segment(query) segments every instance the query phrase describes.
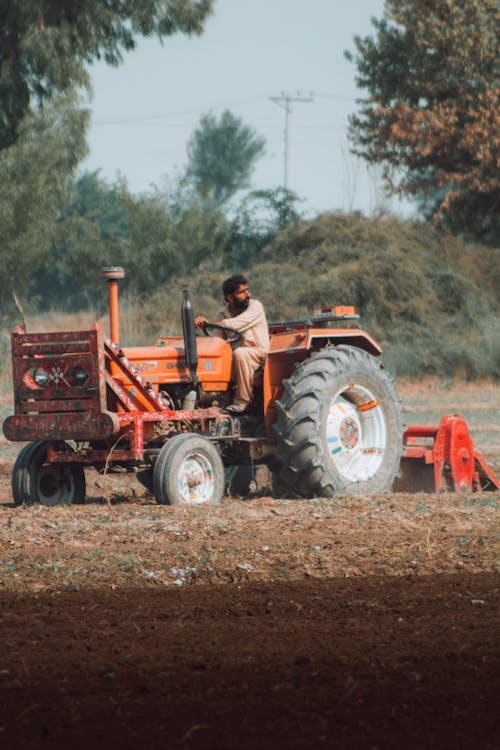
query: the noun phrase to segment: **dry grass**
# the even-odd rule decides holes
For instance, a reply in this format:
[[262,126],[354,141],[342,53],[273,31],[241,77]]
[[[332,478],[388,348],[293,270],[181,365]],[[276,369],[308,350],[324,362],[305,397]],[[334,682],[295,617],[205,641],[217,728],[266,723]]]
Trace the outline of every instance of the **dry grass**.
[[0,541],[3,551],[0,567],[0,589],[33,591],[93,587],[165,587],[247,581],[276,581],[375,575],[423,575],[441,573],[499,571],[499,492],[472,496],[382,495],[365,498],[338,497],[334,500],[286,501],[265,497],[246,502],[230,498],[218,507],[165,507],[146,502],[105,507],[97,504],[65,508],[0,508]]

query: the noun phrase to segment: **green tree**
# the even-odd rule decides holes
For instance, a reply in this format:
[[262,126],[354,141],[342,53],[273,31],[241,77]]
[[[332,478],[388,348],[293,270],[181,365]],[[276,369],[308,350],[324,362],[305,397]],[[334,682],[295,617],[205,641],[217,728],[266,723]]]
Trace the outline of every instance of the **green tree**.
[[225,259],[227,264],[236,269],[241,267],[246,268],[252,263],[257,261],[262,249],[275,238],[278,233],[290,226],[296,225],[300,218],[297,206],[301,199],[292,191],[282,187],[271,190],[259,190],[250,192],[241,202],[237,209],[235,217],[232,222],[232,230],[231,239],[226,251]]
[[219,208],[228,202],[238,191],[247,187],[256,161],[264,152],[266,142],[255,131],[226,109],[218,121],[215,116],[208,114],[202,116],[198,127],[194,132],[188,144],[188,173],[193,179],[199,193],[204,199],[209,201]]
[[135,196],[126,191],[121,194],[126,216],[126,238],[121,244],[118,260],[110,258],[108,263],[124,265],[127,275],[124,286],[131,294],[140,296],[144,299],[158,289],[163,289],[168,294],[172,277],[188,276],[196,269],[206,265],[211,268],[218,263],[229,238],[229,225],[225,218],[211,206],[204,206],[184,181],[180,180],[173,187],[157,191],[152,195]]
[[0,279],[0,308],[4,313],[12,299],[12,291],[27,302],[35,273],[50,255],[53,242],[57,232],[56,220],[68,199],[67,180],[86,153],[85,133],[89,115],[88,111],[78,109],[76,96],[56,98],[50,107],[37,114],[31,113],[23,119],[18,140],[12,147],[0,150],[0,256],[2,264],[2,275]]
[[374,37],[355,38],[356,54],[345,53],[357,66],[357,85],[369,92],[359,112],[350,118],[350,135],[355,153],[371,163],[381,163],[389,191],[416,197],[425,214],[457,231],[486,240],[498,240],[500,208],[500,177],[498,156],[500,152],[500,80],[499,45],[500,7],[497,0],[387,0],[383,20],[372,20],[376,32]]
[[230,233],[230,223],[212,206],[204,206],[188,181],[182,180],[151,195],[134,196],[129,191],[125,182],[110,184],[100,178],[98,173],[82,174],[77,180],[70,180],[71,200],[57,220],[53,237],[53,250],[37,274],[35,290],[41,309],[53,307],[56,300],[59,308],[74,311],[106,301],[98,271],[105,265],[122,265],[127,273],[121,289],[143,300],[159,289],[168,290],[171,278],[189,274],[206,263],[212,268],[223,256]]
[[39,309],[50,309],[56,300],[61,309],[76,310],[86,306],[93,301],[101,286],[97,272],[104,265],[117,265],[122,262],[127,235],[127,214],[124,196],[126,189],[125,182],[111,185],[100,178],[98,172],[81,174],[78,178],[69,177],[68,182],[69,202],[58,217],[55,227],[52,252],[36,275],[34,291],[39,300]]
[[42,105],[55,94],[67,91],[74,86],[90,86],[86,65],[102,58],[111,65],[118,65],[122,60],[122,52],[135,48],[137,38],[156,36],[161,40],[178,32],[200,34],[203,30],[203,23],[212,11],[213,0],[127,0],[123,2],[103,2],[99,0],[86,0],[82,2],[62,2],[58,0],[4,0],[0,5],[0,149],[16,141],[22,117],[28,112],[32,98]]

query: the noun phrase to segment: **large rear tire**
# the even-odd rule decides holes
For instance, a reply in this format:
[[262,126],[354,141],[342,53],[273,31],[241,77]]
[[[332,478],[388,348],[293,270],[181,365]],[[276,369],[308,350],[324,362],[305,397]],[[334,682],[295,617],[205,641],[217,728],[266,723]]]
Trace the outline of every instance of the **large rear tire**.
[[379,361],[364,351],[348,346],[324,348],[298,366],[290,379],[285,380],[282,398],[276,402],[278,417],[274,428],[277,440],[277,454],[282,466],[280,478],[294,494],[306,497],[321,496],[328,497],[341,492],[358,495],[368,493],[390,491],[394,478],[398,475],[402,446],[402,424],[400,402],[394,390],[392,378],[383,369]]
[[219,450],[206,437],[189,433],[183,433],[173,437],[162,447],[155,464],[153,474],[153,491],[158,503],[177,505],[209,503],[217,503],[221,501],[224,491],[224,469]]
[[12,495],[15,505],[28,504],[40,504],[46,506],[63,505],[84,503],[86,495],[86,485],[83,467],[79,464],[46,464],[47,450],[47,441],[36,441],[30,443],[23,448],[19,454],[14,465],[12,477]]

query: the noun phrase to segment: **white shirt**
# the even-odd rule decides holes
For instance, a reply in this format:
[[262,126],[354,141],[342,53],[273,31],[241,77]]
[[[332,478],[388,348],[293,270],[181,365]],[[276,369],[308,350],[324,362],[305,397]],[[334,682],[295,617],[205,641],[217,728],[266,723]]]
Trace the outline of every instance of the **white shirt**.
[[253,347],[258,348],[267,354],[269,347],[269,332],[264,309],[260,301],[250,298],[248,308],[242,313],[231,314],[227,305],[219,310],[216,315],[217,323],[230,327],[238,331],[242,334],[242,340],[236,346]]

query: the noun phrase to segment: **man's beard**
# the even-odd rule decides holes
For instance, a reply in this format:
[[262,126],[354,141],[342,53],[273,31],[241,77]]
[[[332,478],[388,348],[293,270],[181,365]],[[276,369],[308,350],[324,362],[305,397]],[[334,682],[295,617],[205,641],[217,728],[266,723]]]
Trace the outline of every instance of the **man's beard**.
[[249,298],[246,298],[240,301],[239,301],[235,299],[233,303],[233,308],[238,312],[243,312],[247,310],[249,303]]

